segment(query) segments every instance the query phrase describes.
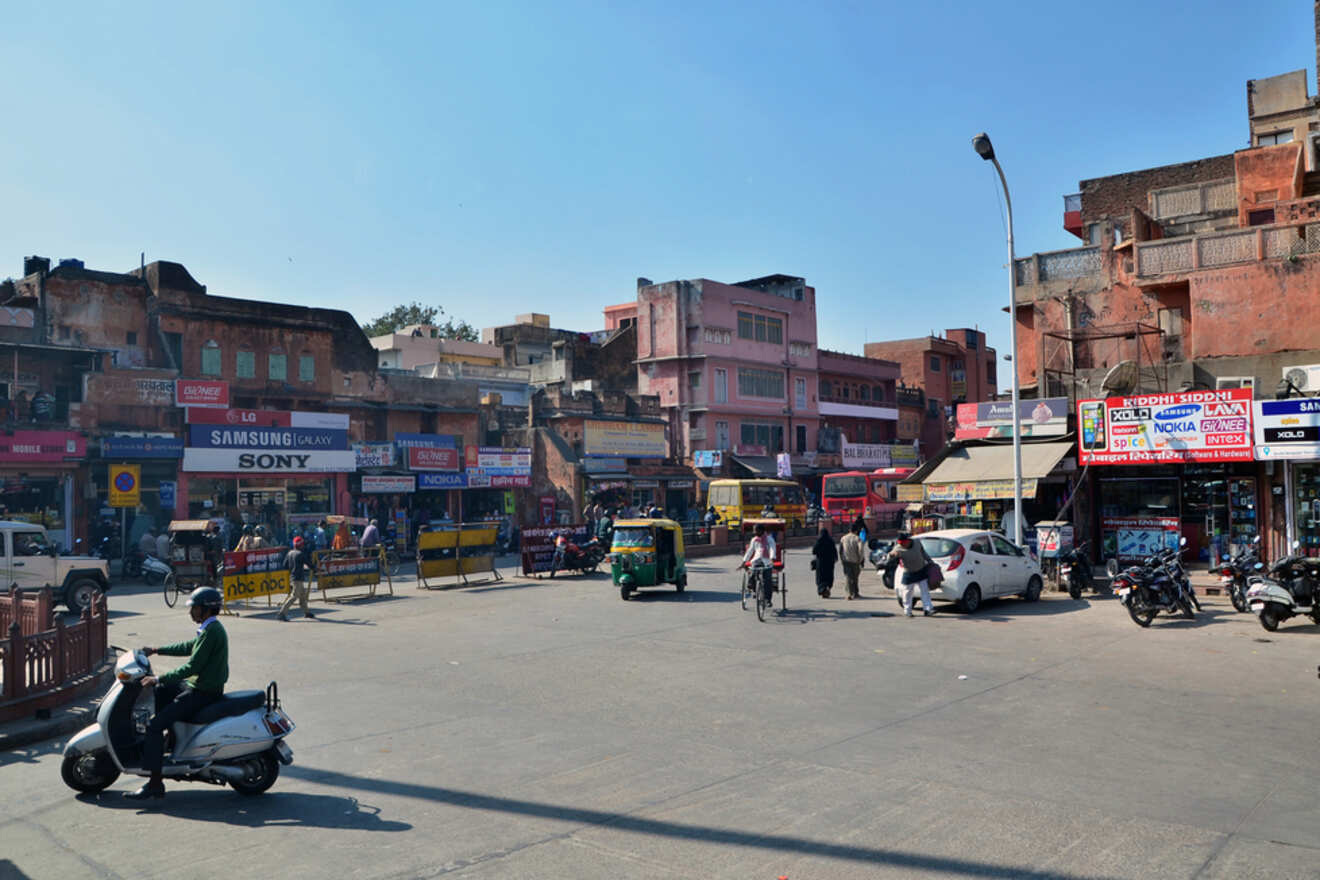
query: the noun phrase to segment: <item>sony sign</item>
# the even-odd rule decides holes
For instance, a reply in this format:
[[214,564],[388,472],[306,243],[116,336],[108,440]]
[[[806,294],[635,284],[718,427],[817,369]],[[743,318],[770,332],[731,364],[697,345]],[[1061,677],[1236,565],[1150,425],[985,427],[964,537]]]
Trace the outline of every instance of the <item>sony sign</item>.
[[189,447],[184,450],[182,470],[186,472],[236,473],[324,473],[353,472],[356,468],[356,459],[353,450],[253,450]]

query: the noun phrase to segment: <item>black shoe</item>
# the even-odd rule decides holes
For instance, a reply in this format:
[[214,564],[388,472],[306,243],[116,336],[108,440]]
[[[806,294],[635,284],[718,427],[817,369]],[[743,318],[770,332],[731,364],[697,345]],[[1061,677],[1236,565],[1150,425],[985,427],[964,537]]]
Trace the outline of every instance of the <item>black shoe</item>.
[[923,610],[923,616],[929,617],[930,616],[934,616],[936,612],[935,609]]
[[149,781],[134,792],[128,792],[123,795],[126,799],[139,800],[155,799],[163,798],[165,794],[165,788],[162,782],[153,782]]
[[307,619],[315,619],[315,614],[311,612],[308,612],[303,616]]

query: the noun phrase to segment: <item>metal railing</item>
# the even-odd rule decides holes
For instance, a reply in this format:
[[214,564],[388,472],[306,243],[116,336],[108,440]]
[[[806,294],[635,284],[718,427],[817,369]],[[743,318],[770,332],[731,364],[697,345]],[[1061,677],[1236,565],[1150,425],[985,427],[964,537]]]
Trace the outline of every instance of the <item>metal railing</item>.
[[[0,640],[0,721],[10,720],[30,713],[31,705],[94,670],[104,659],[108,645],[105,598],[98,594],[91,607],[84,610],[78,623],[66,626],[62,619],[54,618],[53,628],[26,634],[18,618],[12,619],[7,629],[7,637]],[[16,586],[11,588],[8,600],[16,610],[23,600]]]
[[1237,207],[1236,181],[1233,177],[1218,180],[1157,189],[1149,191],[1149,201],[1152,217],[1158,220],[1165,220],[1179,217],[1235,211]]

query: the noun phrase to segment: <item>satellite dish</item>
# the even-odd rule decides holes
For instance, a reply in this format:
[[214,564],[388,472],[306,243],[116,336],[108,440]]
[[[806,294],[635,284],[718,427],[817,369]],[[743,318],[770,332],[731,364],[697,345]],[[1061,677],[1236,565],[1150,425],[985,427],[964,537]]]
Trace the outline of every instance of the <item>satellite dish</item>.
[[1136,386],[1139,376],[1138,366],[1134,360],[1125,360],[1112,367],[1101,382],[1102,389],[1116,396],[1123,396],[1131,393]]

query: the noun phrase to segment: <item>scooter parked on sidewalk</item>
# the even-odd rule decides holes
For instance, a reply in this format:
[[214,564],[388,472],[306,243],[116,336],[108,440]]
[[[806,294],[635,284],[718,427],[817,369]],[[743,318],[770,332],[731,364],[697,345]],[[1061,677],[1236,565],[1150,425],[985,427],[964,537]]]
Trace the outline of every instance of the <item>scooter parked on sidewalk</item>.
[[1081,599],[1083,591],[1094,589],[1094,578],[1093,571],[1085,550],[1089,542],[1084,540],[1082,543],[1071,548],[1061,554],[1058,561],[1060,580],[1067,581],[1069,596],[1075,600]]
[[1114,577],[1112,588],[1134,622],[1145,629],[1161,611],[1170,614],[1181,612],[1186,618],[1194,618],[1199,607],[1179,560],[1187,539],[1181,538],[1179,549],[1161,551],[1147,559],[1143,564],[1129,567]]
[[1222,564],[1220,571],[1221,588],[1229,595],[1231,602],[1236,611],[1245,613],[1250,610],[1246,598],[1249,585],[1249,578],[1261,572],[1264,567],[1258,557],[1258,547],[1260,540],[1259,534],[1247,545],[1241,548]]
[[1270,633],[1276,631],[1280,623],[1296,616],[1307,616],[1320,625],[1320,559],[1298,555],[1301,542],[1293,541],[1293,553],[1278,560],[1270,566],[1268,576],[1250,576],[1246,599],[1251,611],[1257,614],[1263,628]]
[[[281,708],[275,681],[264,690],[231,691],[184,722],[175,723],[170,731],[162,774],[165,779],[227,784],[242,795],[258,795],[270,788],[278,778],[280,766],[292,764],[292,752],[283,740],[295,727]],[[143,741],[153,702],[151,691],[142,687],[141,680],[152,673],[150,663],[143,650],[122,652],[115,666],[115,681],[101,702],[95,722],[74,736],[65,747],[60,776],[69,787],[86,794],[104,790],[123,773],[149,776],[140,766]]]

